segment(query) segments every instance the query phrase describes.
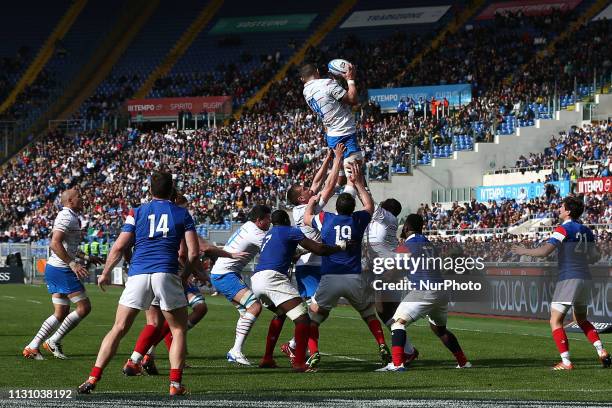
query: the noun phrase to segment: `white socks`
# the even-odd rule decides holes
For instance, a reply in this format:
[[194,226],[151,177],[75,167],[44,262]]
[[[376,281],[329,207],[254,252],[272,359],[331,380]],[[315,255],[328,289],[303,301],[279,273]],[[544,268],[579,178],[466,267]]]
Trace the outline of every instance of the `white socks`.
[[61,325],[57,331],[53,335],[49,340],[56,343],[61,343],[61,341],[66,334],[67,334],[79,324],[82,319],[75,310],[64,319]]
[[234,343],[233,349],[234,351],[241,352],[244,343],[253,325],[258,318],[249,312],[247,312],[241,315],[237,323],[236,330],[235,345]]
[[35,336],[30,343],[28,347],[32,349],[39,349],[41,343],[47,339],[57,328],[61,323],[53,314],[44,321],[41,327],[38,332]]
[[560,354],[560,355],[562,359],[563,364],[567,365],[571,365],[570,355],[569,350],[568,352],[564,352]]

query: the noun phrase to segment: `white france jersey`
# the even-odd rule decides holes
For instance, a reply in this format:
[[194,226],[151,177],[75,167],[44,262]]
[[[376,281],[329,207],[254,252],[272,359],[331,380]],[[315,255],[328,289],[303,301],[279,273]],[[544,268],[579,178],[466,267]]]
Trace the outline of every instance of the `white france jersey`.
[[[322,242],[320,232],[309,226],[304,224],[304,215],[307,204],[299,205],[293,208],[293,217],[295,224],[304,234],[308,238],[318,242]],[[321,257],[310,253],[308,253],[301,256],[295,266],[321,266]],[[314,213],[317,214],[323,211],[324,203],[319,202],[315,207]]]
[[329,79],[317,79],[309,81],[304,85],[303,94],[306,101],[309,106],[322,120],[328,136],[344,136],[356,133],[355,119],[350,106],[341,102],[341,100],[347,92],[336,80]]
[[241,273],[246,266],[259,252],[266,232],[258,228],[255,223],[248,221],[235,231],[226,244],[223,249],[230,253],[246,252],[250,255],[247,259],[242,261],[230,258],[219,258],[214,265],[211,271],[211,274],[221,275],[233,272],[236,273]]
[[[64,238],[62,244],[66,250],[70,258],[74,259],[77,254],[79,245],[82,238],[82,234],[80,224],[80,220],[77,214],[72,210],[66,207],[64,207],[58,214],[53,225],[53,231],[60,231],[64,233]],[[55,267],[64,268],[70,267],[53,252],[52,253],[48,260],[48,264]]]
[[398,221],[396,217],[388,211],[378,205],[366,230],[365,239],[368,260],[371,264],[374,258],[381,257],[395,257],[395,251],[399,244],[397,239]]

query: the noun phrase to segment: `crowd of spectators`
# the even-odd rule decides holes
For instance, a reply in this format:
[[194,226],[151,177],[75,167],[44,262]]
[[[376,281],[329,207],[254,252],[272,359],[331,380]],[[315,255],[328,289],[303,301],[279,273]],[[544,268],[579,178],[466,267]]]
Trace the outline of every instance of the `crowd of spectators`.
[[[140,132],[130,129],[117,132],[82,132],[74,139],[56,132],[38,141],[2,170],[1,214],[0,224],[5,240],[34,239],[45,236],[56,211],[57,193],[70,186],[79,186],[89,206],[87,226],[103,232],[115,232],[120,226],[123,213],[147,197],[149,173],[161,167],[174,173],[178,188],[187,195],[193,214],[199,223],[222,223],[229,218],[243,220],[246,209],[255,203],[279,204],[290,184],[309,180],[325,154],[324,129],[313,113],[306,107],[296,69],[292,69],[284,79],[272,85],[265,97],[238,120],[216,128],[182,131],[171,128],[162,131]],[[389,179],[389,167],[408,165],[436,146],[449,145],[456,134],[471,135],[475,142],[491,142],[506,114],[531,118],[530,102],[541,102],[554,91],[554,79],[562,77],[555,89],[571,93],[574,76],[586,81],[595,64],[610,71],[610,56],[605,53],[611,31],[609,22],[595,22],[583,28],[557,53],[540,57],[552,66],[518,69],[569,23],[572,13],[555,12],[545,17],[528,17],[517,14],[500,17],[493,23],[467,27],[458,34],[447,38],[414,69],[402,74],[404,69],[429,38],[396,33],[389,38],[367,42],[350,35],[336,45],[309,49],[306,59],[320,66],[333,57],[341,56],[356,62],[362,100],[357,131],[372,181]],[[559,197],[551,196],[524,203],[513,201],[456,205],[448,211],[436,206],[421,208],[429,229],[505,228],[519,223],[528,215],[554,215]],[[251,75],[245,75],[234,65],[224,65],[215,73],[172,74],[156,82],[154,92],[162,96],[228,94],[238,98],[251,94],[278,70],[280,58],[271,55],[261,60]],[[364,97],[368,88],[416,84],[448,83],[470,81],[475,98],[458,109],[447,109],[442,116],[420,114],[420,109],[409,107],[400,114],[383,115],[378,105]],[[571,178],[571,164],[599,159],[602,170],[597,175],[608,175],[612,145],[610,125],[584,129],[574,128],[554,139],[544,153],[519,158],[517,166],[534,168],[562,160],[564,165],[547,180]],[[84,116],[108,115],[132,94],[142,77],[125,75],[111,78],[115,83],[109,94],[97,93],[84,106]],[[594,221],[609,220],[610,199],[605,197],[595,208],[608,215],[590,214]]]

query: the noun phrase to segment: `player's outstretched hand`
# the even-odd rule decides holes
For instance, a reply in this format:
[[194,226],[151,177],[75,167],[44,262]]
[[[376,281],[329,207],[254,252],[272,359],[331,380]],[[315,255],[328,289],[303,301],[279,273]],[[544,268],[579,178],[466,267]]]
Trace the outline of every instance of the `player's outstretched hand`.
[[247,261],[250,256],[251,255],[247,252],[238,252],[232,254],[232,259],[238,260],[241,261]]
[[334,148],[334,159],[337,160],[343,160],[343,156],[346,149],[345,145],[342,143],[338,143]]
[[70,268],[76,276],[80,279],[87,277],[89,274],[86,268],[82,265],[74,261],[71,261],[69,265]]
[[313,195],[309,200],[308,204],[310,205],[314,203],[319,201],[321,196],[320,192],[319,194]]
[[355,67],[353,64],[349,64],[347,72],[344,75],[343,73],[343,77],[348,81],[349,80],[354,80],[356,76],[356,72]]
[[101,258],[97,256],[89,256],[88,261],[96,265],[100,265],[104,264],[104,260]]
[[364,181],[362,172],[359,163],[353,162],[350,165],[351,171],[351,175],[349,176],[349,180],[355,185],[364,185]]
[[109,274],[104,274],[104,273],[98,276],[98,285],[101,290],[105,292],[105,285],[111,284],[110,283],[110,278]]

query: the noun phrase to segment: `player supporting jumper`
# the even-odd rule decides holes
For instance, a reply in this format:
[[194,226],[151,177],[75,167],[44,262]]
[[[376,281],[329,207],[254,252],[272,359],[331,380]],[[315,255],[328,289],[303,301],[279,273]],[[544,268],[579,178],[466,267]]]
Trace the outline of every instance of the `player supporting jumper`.
[[[300,70],[301,79],[304,84],[303,95],[309,107],[322,121],[326,130],[326,139],[328,147],[334,149],[337,144],[342,143],[346,148],[343,155],[344,161],[344,173],[348,175],[351,170],[350,163],[357,162],[360,168],[363,163],[363,154],[358,144],[355,121],[351,108],[359,103],[357,89],[355,83],[356,72],[353,66],[349,65],[347,73],[343,75],[348,85],[348,90],[343,88],[335,78],[321,78],[318,69],[312,64],[305,64]],[[347,184],[346,176],[342,175],[339,185]],[[349,179],[347,186],[351,191],[353,187]]]
[[559,217],[562,223],[554,231],[551,237],[540,247],[530,249],[518,246],[512,247],[512,252],[518,255],[523,255],[546,258],[557,248],[558,266],[559,270],[558,279],[552,299],[550,324],[553,337],[559,351],[562,360],[551,369],[556,370],[572,370],[574,367],[570,359],[569,342],[563,326],[564,319],[572,306],[574,319],[596,350],[603,367],[608,368],[612,363],[610,355],[604,348],[596,330],[587,319],[587,308],[590,298],[590,288],[592,281],[588,263],[594,263],[600,258],[594,242],[594,235],[590,229],[578,221],[584,210],[584,205],[582,199],[575,197],[567,197],[563,200],[560,210]]
[[[320,233],[304,223],[304,212],[311,197],[319,193],[327,174],[328,168],[333,156],[333,165],[327,181],[321,193],[319,201],[315,209],[315,213],[321,212],[329,200],[334,194],[343,159],[344,145],[340,142],[334,149],[334,155],[330,149],[326,158],[313,179],[312,185],[308,188],[301,184],[292,185],[287,193],[287,201],[293,205],[293,218],[296,226],[309,238],[314,241],[321,242]],[[311,253],[306,253],[300,257],[295,266],[295,275],[300,296],[305,299],[309,306],[318,286],[321,277],[320,273],[321,257]],[[268,339],[274,339],[274,343],[282,329],[282,322],[274,319],[270,322]],[[281,351],[291,359],[294,357],[295,339],[291,339],[290,341],[281,345]]]
[[[405,371],[406,355],[405,351],[406,333],[406,326],[424,317],[428,317],[431,329],[455,357],[458,364],[456,368],[468,368],[472,366],[465,356],[456,337],[446,328],[449,298],[446,291],[420,290],[420,281],[439,282],[442,278],[439,271],[423,268],[414,271],[409,271],[409,279],[418,288],[409,292],[399,305],[393,317],[394,322],[391,326],[392,334],[392,362],[377,371]],[[423,219],[420,215],[410,214],[405,221],[402,235],[408,237],[404,243],[406,253],[413,257],[432,256],[435,252],[432,245],[426,237],[422,235]]]
[[227,353],[227,361],[250,366],[249,360],[244,356],[242,349],[244,342],[261,311],[261,304],[243,281],[241,273],[245,266],[258,254],[267,231],[270,227],[270,219],[271,209],[263,205],[255,205],[249,215],[249,221],[242,225],[230,238],[222,250],[232,253],[246,252],[250,255],[244,259],[219,258],[211,271],[212,282],[218,292],[223,294],[237,309],[240,315],[236,327],[236,334],[234,346]]
[[[365,261],[369,279],[373,280],[375,276],[372,272],[374,259],[379,258],[394,258],[399,245],[397,237],[398,223],[398,217],[402,210],[401,203],[393,198],[388,198],[378,205],[366,230],[365,237]],[[393,316],[403,297],[402,291],[375,291],[375,303],[378,316],[391,332],[393,322]],[[406,338],[405,353],[405,364],[408,365],[418,357],[419,353]],[[400,274],[395,271],[391,270],[376,278],[397,280]]]
[[198,240],[193,219],[187,210],[176,205],[170,201],[173,190],[172,174],[166,173],[155,173],[151,178],[151,192],[153,200],[137,208],[133,217],[128,216],[121,233],[111,249],[102,274],[98,278],[98,284],[102,290],[110,281],[110,274],[129,246],[135,246],[125,288],[120,298],[114,325],[103,340],[94,366],[88,378],[78,389],[78,393],[91,393],[102,376],[103,370],[115,354],[121,340],[129,330],[140,310],[147,310],[154,298],[158,298],[163,316],[169,324],[173,339],[169,354],[170,366],[170,396],[184,395],[188,392],[181,383],[185,357],[187,321],[187,304],[181,279],[178,274],[179,268],[178,254],[181,241],[185,239],[188,255],[185,274],[191,273],[192,267],[199,259]]
[[345,192],[338,196],[336,203],[337,214],[326,212],[314,213],[318,197],[311,198],[304,214],[304,223],[311,226],[321,233],[322,242],[328,245],[340,245],[344,241],[349,241],[354,244],[346,251],[323,257],[321,268],[321,280],[310,308],[312,320],[309,337],[309,346],[310,356],[307,364],[311,370],[316,370],[320,363],[320,354],[318,350],[319,326],[328,316],[332,308],[336,306],[339,298],[344,297],[360,314],[378,343],[380,357],[386,365],[390,360],[390,354],[384,338],[384,334],[374,306],[372,289],[362,272],[361,259],[361,245],[364,233],[374,211],[374,204],[371,196],[366,190],[360,167],[355,163],[351,163],[351,181],[355,186],[364,208],[362,211],[355,211],[355,197]]
[[[287,316],[295,322],[295,332],[294,337],[296,345],[292,362],[293,369],[297,371],[305,371],[306,349],[308,338],[310,320],[308,316],[308,309],[298,291],[292,284],[288,277],[289,268],[298,245],[317,255],[324,256],[332,255],[346,248],[346,241],[341,241],[342,246],[328,246],[310,239],[299,229],[291,226],[288,214],[282,210],[277,210],[272,213],[271,219],[273,226],[266,235],[262,246],[259,260],[251,280],[253,293],[276,314],[275,320],[280,320],[281,326]],[[275,346],[277,337],[267,337],[266,352],[259,366],[263,368],[277,368],[272,353]]]
[[[61,342],[64,336],[78,325],[91,311],[91,303],[80,279],[88,276],[88,272],[83,265],[77,263],[78,249],[82,236],[80,222],[78,214],[82,209],[82,200],[77,190],[71,189],[63,192],[61,199],[63,208],[58,214],[54,222],[50,247],[52,253],[45,268],[45,275],[48,291],[52,296],[54,314],[46,319],[33,339],[24,349],[22,354],[26,358],[40,360],[44,359],[39,350],[42,341],[45,349],[53,354],[56,358],[63,359],[67,358],[63,353]],[[100,258],[84,255],[83,258],[97,264],[101,263]],[[70,313],[70,301],[76,305],[76,310]]]

